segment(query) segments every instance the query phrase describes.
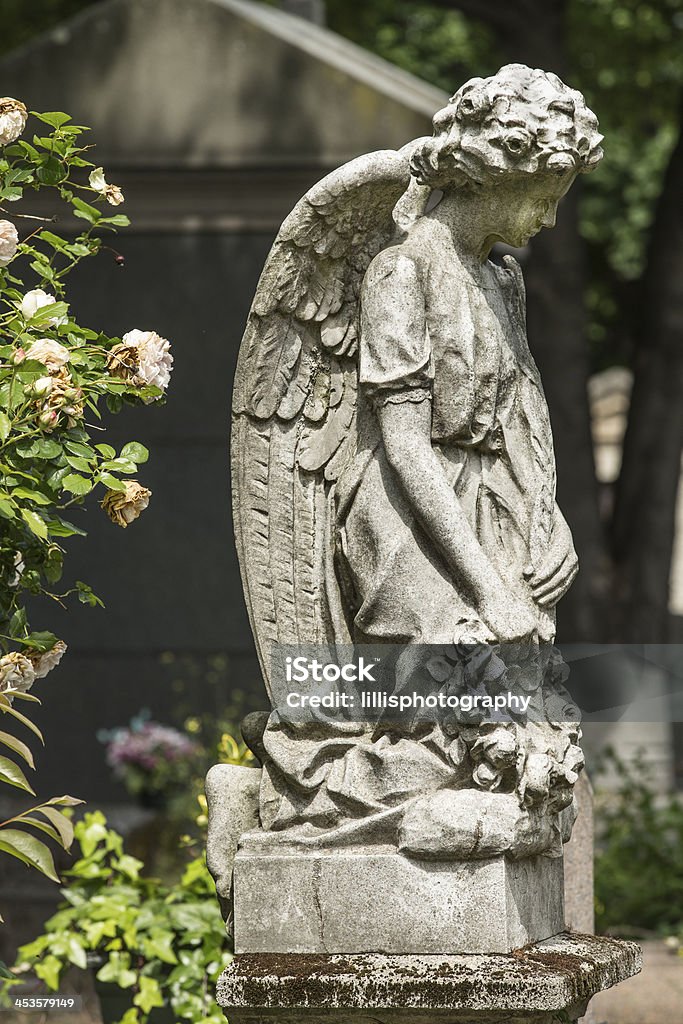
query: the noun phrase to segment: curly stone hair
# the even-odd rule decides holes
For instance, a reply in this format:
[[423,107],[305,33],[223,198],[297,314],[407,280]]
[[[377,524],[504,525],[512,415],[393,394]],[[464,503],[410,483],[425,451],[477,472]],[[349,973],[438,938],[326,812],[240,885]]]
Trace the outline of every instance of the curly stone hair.
[[436,188],[487,185],[506,174],[533,175],[540,173],[555,175],[592,171],[602,157],[597,117],[587,106],[581,93],[566,86],[556,75],[519,64],[509,64],[487,79],[475,78],[463,85],[433,119],[434,136],[417,147],[411,159],[411,172],[420,184]]

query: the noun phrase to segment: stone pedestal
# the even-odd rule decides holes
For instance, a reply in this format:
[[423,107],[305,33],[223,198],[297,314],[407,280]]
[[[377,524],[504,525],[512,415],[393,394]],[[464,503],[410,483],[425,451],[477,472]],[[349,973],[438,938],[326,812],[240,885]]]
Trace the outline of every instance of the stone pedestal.
[[305,953],[352,954],[377,952],[399,954],[505,953],[564,931],[562,858],[530,857],[514,861],[502,856],[466,862],[417,860],[380,846],[274,855],[252,851],[247,837],[234,862],[234,936],[236,953]]
[[415,955],[389,956],[381,954],[340,955],[296,954],[238,954],[219,980],[217,999],[232,1024],[348,1024],[352,1022],[380,1024],[551,1024],[574,1022],[584,1013],[589,1000],[596,993],[639,972],[641,964],[640,949],[633,943],[595,936],[565,934],[508,954],[492,955]]

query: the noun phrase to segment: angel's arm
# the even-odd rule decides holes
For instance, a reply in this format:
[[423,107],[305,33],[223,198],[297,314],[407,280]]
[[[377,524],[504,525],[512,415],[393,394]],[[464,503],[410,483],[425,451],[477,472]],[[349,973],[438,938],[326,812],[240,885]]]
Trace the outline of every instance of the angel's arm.
[[464,582],[479,613],[498,639],[509,641],[527,636],[533,631],[535,623],[531,612],[512,596],[480,545],[431,445],[431,402],[426,398],[421,401],[385,402],[377,405],[377,413],[386,457],[397,478],[411,509],[456,576]]
[[419,273],[413,260],[397,248],[386,250],[373,262],[364,281],[361,304],[360,382],[374,402],[386,456],[412,511],[497,638],[508,641],[531,634],[535,621],[531,611],[512,595],[478,541],[431,445],[431,358],[427,339],[425,301]]

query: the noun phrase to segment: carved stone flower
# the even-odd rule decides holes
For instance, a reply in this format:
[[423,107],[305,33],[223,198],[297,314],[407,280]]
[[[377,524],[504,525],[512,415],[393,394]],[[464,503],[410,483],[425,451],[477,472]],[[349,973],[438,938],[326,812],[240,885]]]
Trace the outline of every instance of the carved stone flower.
[[106,200],[112,205],[119,205],[124,202],[124,196],[120,188],[116,185],[107,183],[105,179],[103,168],[99,167],[92,171],[89,176],[89,185],[96,191],[105,196]]
[[[38,288],[30,291],[25,294],[18,307],[25,319],[31,319],[39,309],[56,303],[56,299],[54,295],[46,292],[42,289]],[[41,323],[55,326],[66,322],[67,318],[63,316],[48,317],[41,320]]]
[[7,145],[15,141],[23,132],[26,124],[28,112],[26,106],[20,101],[10,97],[2,97],[0,101],[0,145]]
[[125,528],[136,519],[148,507],[151,491],[135,481],[125,481],[125,491],[108,490],[102,502],[101,506],[115,525]]
[[70,356],[69,349],[62,345],[58,342],[51,339],[43,338],[33,342],[26,351],[27,358],[43,363],[51,373],[55,373],[62,369],[69,360]]
[[19,240],[17,230],[12,222],[5,220],[0,220],[0,266],[5,266],[13,259],[16,254]]
[[40,679],[44,678],[52,669],[58,665],[67,649],[67,644],[59,639],[50,650],[42,652],[35,652],[30,655],[30,660],[35,672],[35,678]]
[[18,652],[11,652],[0,657],[0,693],[11,689],[25,692],[30,689],[36,677],[35,669],[28,657]]
[[152,385],[164,392],[169,384],[173,363],[173,358],[170,352],[170,343],[153,331],[142,331],[135,329],[123,335],[122,343],[114,347],[109,354],[107,364],[110,373],[138,386]]

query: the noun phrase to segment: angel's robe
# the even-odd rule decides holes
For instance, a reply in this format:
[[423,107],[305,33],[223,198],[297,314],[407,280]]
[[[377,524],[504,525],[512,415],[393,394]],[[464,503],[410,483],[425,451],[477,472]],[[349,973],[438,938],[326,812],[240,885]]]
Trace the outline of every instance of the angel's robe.
[[[381,402],[432,402],[432,443],[477,538],[507,584],[535,610],[540,638],[552,639],[555,617],[534,604],[522,571],[530,562],[539,564],[551,535],[555,510],[555,466],[549,417],[541,381],[526,340],[524,288],[520,268],[510,256],[501,267],[489,262],[476,280],[444,241],[430,237],[430,223],[426,218],[403,244],[382,251],[369,266],[362,292],[359,381],[359,447],[336,486],[337,579],[346,580],[344,598],[351,615],[355,641],[451,643],[473,636],[482,620],[414,515],[383,452],[375,407]],[[295,829],[297,843],[336,846],[387,837],[397,827],[406,804],[419,795],[470,785],[447,752],[452,740],[438,725],[419,734],[386,734],[374,724],[326,721],[324,736],[319,727],[284,722],[275,716],[263,735],[267,755],[261,792],[261,818],[264,829]]]
[[361,304],[359,419],[360,449],[337,483],[338,566],[340,578],[348,581],[346,601],[351,607],[356,641],[451,643],[487,631],[466,591],[421,525],[385,457],[375,411],[378,403],[431,401],[431,440],[448,480],[482,548],[512,592],[535,612],[539,638],[552,640],[555,617],[535,604],[523,573],[528,564],[539,565],[550,539],[555,511],[555,465],[549,416],[540,378],[526,340],[524,288],[519,265],[507,256],[502,267],[488,261],[476,279],[449,244],[437,237],[424,244],[431,223],[426,219],[406,243],[385,250],[376,257],[365,276]]

